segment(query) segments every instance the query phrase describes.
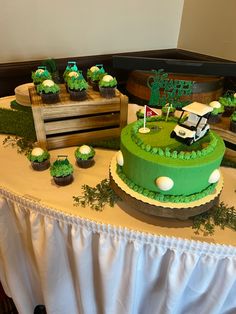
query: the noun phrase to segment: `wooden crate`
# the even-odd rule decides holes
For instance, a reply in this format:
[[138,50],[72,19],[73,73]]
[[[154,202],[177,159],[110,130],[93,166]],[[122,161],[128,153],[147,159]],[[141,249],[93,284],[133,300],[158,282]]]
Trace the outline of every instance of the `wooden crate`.
[[60,98],[60,102],[53,104],[43,104],[41,98],[36,92],[34,87],[29,88],[29,92],[31,101],[35,127],[37,137],[38,145],[45,149],[53,149],[62,147],[75,146],[85,143],[92,142],[102,139],[106,139],[119,136],[122,128],[127,124],[128,97],[122,94],[117,89],[115,98],[108,99],[102,98],[99,93],[89,89],[87,100],[81,101],[72,101],[67,93],[64,85],[61,85]]

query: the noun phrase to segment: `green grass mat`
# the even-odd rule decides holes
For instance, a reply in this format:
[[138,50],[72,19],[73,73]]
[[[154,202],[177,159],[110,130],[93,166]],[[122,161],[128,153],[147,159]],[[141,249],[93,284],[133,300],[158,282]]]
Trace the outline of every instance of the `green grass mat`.
[[15,110],[0,108],[0,133],[5,134],[9,134],[14,135],[28,139],[32,141],[36,141],[36,136],[33,119],[32,112],[31,108],[23,109],[24,106],[22,106],[13,101],[14,102],[10,105],[13,106]]
[[12,100],[14,101],[11,101],[10,107],[15,110],[21,111],[25,112],[30,113],[32,114],[32,110],[30,106],[25,106],[19,104],[19,102],[18,104],[16,100]]

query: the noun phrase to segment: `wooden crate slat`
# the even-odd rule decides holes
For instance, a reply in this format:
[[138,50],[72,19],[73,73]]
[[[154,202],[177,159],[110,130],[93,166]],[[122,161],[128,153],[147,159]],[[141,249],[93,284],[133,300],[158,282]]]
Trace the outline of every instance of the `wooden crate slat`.
[[46,135],[56,134],[77,131],[92,129],[104,127],[116,126],[119,125],[120,121],[120,113],[110,113],[112,114],[108,114],[97,116],[93,116],[81,118],[72,119],[60,121],[45,122],[45,129]]
[[121,102],[120,115],[120,124],[121,130],[127,123],[128,107],[128,97],[126,95],[122,95],[121,93],[120,98]]
[[93,104],[91,103],[88,105],[79,104],[79,106],[77,102],[77,106],[76,104],[68,104],[65,106],[62,105],[58,106],[55,105],[50,107],[43,107],[42,110],[42,115],[44,120],[50,119],[72,117],[82,115],[97,114],[105,112],[111,112],[120,111],[120,103],[108,104]]
[[65,135],[61,136],[51,137],[47,139],[47,145],[48,149],[52,149],[64,147],[76,146],[82,144],[91,142],[95,142],[95,140],[107,139],[117,137],[120,135],[120,128],[113,128],[115,129],[110,129],[104,130],[94,131],[69,135]]
[[37,106],[36,107],[32,107],[33,110],[32,110],[34,121],[35,129],[38,142],[38,145],[44,149],[46,148],[46,137],[44,123],[43,125],[42,120],[41,107]]

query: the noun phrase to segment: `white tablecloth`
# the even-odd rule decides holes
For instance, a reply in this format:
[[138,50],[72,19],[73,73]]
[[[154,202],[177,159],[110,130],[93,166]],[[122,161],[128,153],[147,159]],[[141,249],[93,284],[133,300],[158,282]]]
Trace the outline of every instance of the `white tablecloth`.
[[[235,232],[227,228],[223,230],[216,228],[214,236],[195,235],[191,227],[191,221],[178,221],[146,216],[131,208],[121,201],[113,208],[106,207],[101,213],[87,208],[74,207],[72,196],[81,194],[81,186],[85,183],[92,186],[108,175],[109,163],[114,152],[96,149],[96,165],[88,169],[80,169],[75,166],[74,181],[69,187],[58,187],[52,182],[48,171],[36,172],[32,170],[26,157],[18,154],[14,149],[0,147],[0,172],[1,176],[0,199],[0,279],[6,292],[12,297],[20,314],[32,314],[36,304],[46,304],[47,314],[75,314],[79,313],[92,314],[183,314],[188,313],[217,314],[236,313],[236,241]],[[235,169],[222,168],[226,183],[220,198],[230,205],[235,205],[235,183],[236,173]],[[68,155],[72,162],[74,147],[50,152],[52,161],[62,152]],[[0,136],[1,143],[5,136]]]

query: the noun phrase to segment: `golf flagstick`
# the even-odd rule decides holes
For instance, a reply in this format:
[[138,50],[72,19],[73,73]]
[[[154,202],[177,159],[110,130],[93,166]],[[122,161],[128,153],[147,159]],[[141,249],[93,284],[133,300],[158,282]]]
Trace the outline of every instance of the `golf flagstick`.
[[139,129],[139,133],[149,133],[150,131],[150,129],[146,127],[146,120],[147,116],[149,117],[153,116],[158,115],[158,113],[151,109],[149,106],[145,105],[144,108],[144,122],[143,127]]

